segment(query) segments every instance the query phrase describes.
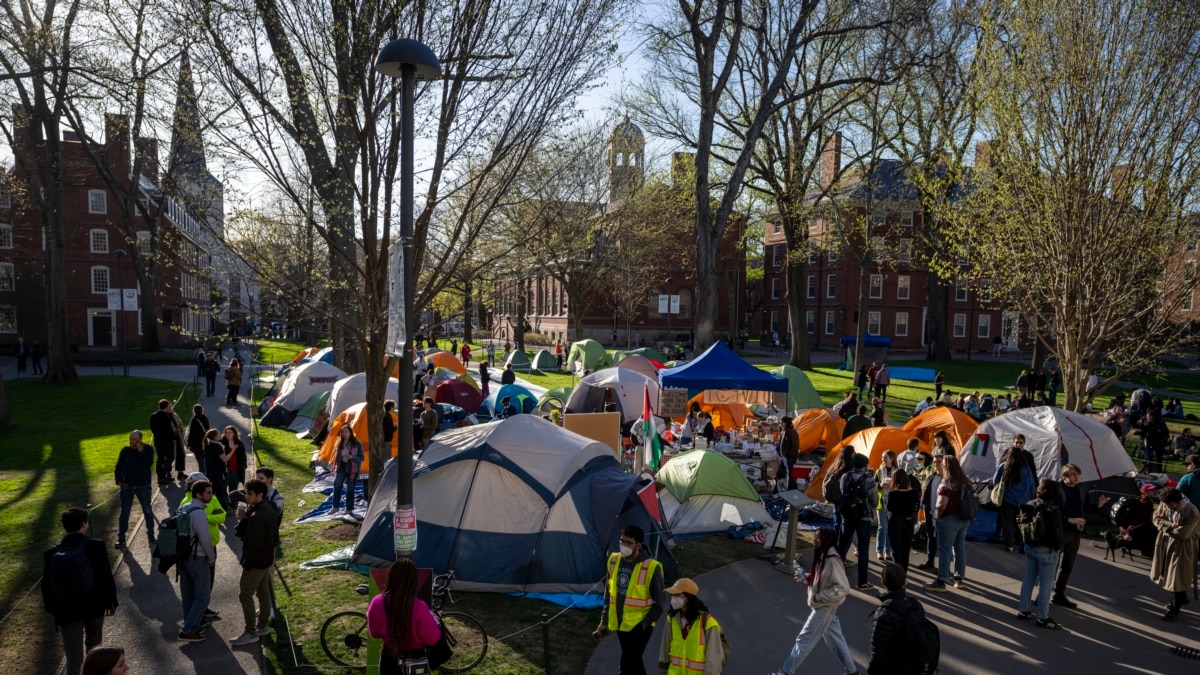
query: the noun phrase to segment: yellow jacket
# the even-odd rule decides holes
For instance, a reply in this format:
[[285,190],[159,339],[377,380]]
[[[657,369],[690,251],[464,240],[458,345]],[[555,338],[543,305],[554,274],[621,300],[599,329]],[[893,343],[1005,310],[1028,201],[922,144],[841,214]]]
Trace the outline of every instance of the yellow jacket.
[[[222,508],[218,500],[214,496],[205,507],[205,513],[212,542],[214,547],[219,543],[220,539],[219,525],[225,521],[227,515]],[[181,508],[187,504],[193,499],[190,490],[185,494],[178,507]]]
[[682,633],[682,612],[672,612],[668,614],[668,629],[664,631],[659,658],[659,672],[668,675],[720,675],[724,658],[724,646],[720,638],[721,629],[719,624],[709,613],[702,613],[691,627],[686,637]]
[[[661,597],[663,593],[662,567],[660,563],[651,557],[644,558],[634,565],[624,596],[620,596],[618,590],[618,574],[621,557],[621,553],[612,553],[607,563],[608,577],[605,612],[607,629],[611,631],[630,631],[657,608],[651,617],[650,625],[654,625],[661,610]],[[622,602],[618,608],[618,601]]]

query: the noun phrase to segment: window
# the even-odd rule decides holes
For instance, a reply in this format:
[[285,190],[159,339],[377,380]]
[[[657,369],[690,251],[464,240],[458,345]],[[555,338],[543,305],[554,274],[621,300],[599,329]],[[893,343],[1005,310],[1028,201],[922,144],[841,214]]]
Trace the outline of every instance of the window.
[[979,302],[986,303],[992,301],[992,296],[990,279],[981,279],[978,283],[978,298]]
[[827,298],[834,298],[836,295],[836,274],[829,274],[827,277]]
[[968,299],[968,288],[967,281],[963,279],[955,281],[955,300],[959,302],[966,302]]
[[881,236],[872,236],[870,240],[868,255],[868,260],[875,261],[883,261],[887,259],[887,251],[885,239]]
[[772,310],[769,315],[769,322],[770,330],[773,332],[777,331],[779,326],[778,323],[778,311]]
[[983,314],[978,317],[977,337],[982,338],[988,338],[991,336],[990,321],[991,316],[987,314]]
[[13,263],[0,263],[0,291],[15,291],[15,269]]
[[92,293],[97,294],[107,294],[110,287],[109,280],[109,269],[104,266],[96,266],[91,268],[91,273]]
[[628,156],[628,165],[631,167],[637,166],[637,155],[634,153],[630,153]]
[[897,312],[895,319],[895,337],[904,337],[908,336],[908,312]]
[[898,254],[900,263],[911,263],[912,261],[913,240],[909,238],[901,238],[899,241],[899,252]]
[[1184,279],[1187,281],[1191,281],[1195,279],[1196,271],[1196,262],[1190,262],[1185,263],[1184,272]]
[[816,246],[810,242],[808,245],[808,256],[807,260],[808,264],[817,264],[818,252]]
[[11,197],[11,190],[6,187],[0,187],[0,208],[5,209],[11,209],[12,198]]
[[108,253],[108,231],[101,229],[92,229],[90,232],[90,251],[93,253]]
[[103,190],[88,190],[88,211],[92,214],[107,214],[107,193]]
[[623,153],[618,152],[616,155],[616,166],[623,166],[624,162],[624,157]]
[[827,335],[833,335],[835,331],[835,312],[831,310],[825,312],[825,320],[824,333]]
[[780,222],[776,222],[774,223],[773,224],[773,232],[777,234],[782,232],[782,225]]
[[898,275],[897,280],[897,299],[902,300],[907,300],[910,298],[911,280],[910,275]]
[[806,297],[813,300],[816,296],[816,290],[817,280],[816,275],[808,275],[807,280]]
[[137,244],[139,253],[144,256],[149,256],[151,253],[151,234],[147,231],[139,231],[137,234]]
[[831,244],[828,250],[827,257],[829,263],[835,263],[838,261],[839,253],[838,247],[836,243]]
[[953,337],[958,338],[962,338],[966,336],[966,322],[967,316],[964,314],[955,314],[953,322]]
[[0,305],[0,333],[17,333],[16,312],[14,305]]
[[877,311],[868,312],[867,332],[873,335],[877,335],[880,333],[881,319],[881,313]]
[[649,318],[659,318],[662,316],[659,312],[659,299],[660,295],[658,289],[652,289],[648,295],[648,310],[647,314]]
[[871,274],[870,277],[869,297],[872,299],[878,299],[882,298],[883,274]]
[[781,281],[778,277],[774,277],[771,281],[771,299],[778,299],[780,296],[780,291]]
[[871,220],[871,225],[874,227],[880,226],[884,224],[886,220],[886,215],[884,211],[880,210],[876,210],[872,213]]
[[11,225],[4,224],[0,226],[0,249],[13,249],[13,231]]
[[806,332],[809,334],[813,334],[815,331],[815,311],[809,309],[806,313]]
[[913,226],[914,216],[914,212],[910,211],[906,211],[901,213],[900,218],[900,223],[902,227],[910,228]]
[[1187,311],[1192,311],[1193,307],[1193,298],[1194,292],[1190,290],[1184,297],[1182,305],[1182,310]]
[[679,290],[679,304],[678,311],[674,318],[682,320],[686,320],[690,319],[690,307],[692,300],[691,290],[684,288]]
[[785,248],[783,245],[776,245],[772,247],[772,265],[775,267],[780,267],[783,263],[783,255]]

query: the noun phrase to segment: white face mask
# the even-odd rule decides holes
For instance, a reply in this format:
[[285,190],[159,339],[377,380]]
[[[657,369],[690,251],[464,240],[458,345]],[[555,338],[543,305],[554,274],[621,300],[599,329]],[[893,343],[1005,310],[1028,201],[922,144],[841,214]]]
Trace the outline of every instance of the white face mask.
[[623,556],[627,558],[633,555],[634,550],[632,547],[625,545],[620,545],[620,551]]
[[685,604],[685,599],[681,596],[671,596],[670,601],[671,607],[676,610],[682,609]]

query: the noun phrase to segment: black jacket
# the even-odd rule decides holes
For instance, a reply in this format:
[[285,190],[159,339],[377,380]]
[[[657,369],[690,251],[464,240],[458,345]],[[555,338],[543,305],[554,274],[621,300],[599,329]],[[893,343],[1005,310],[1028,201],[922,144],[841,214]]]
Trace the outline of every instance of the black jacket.
[[279,540],[279,515],[272,503],[264,501],[247,509],[247,518],[239,523],[235,532],[243,539],[242,558],[242,567],[246,569],[266,569],[273,565],[275,558],[275,549]]
[[118,485],[125,485],[137,487],[150,485],[155,459],[155,450],[153,446],[143,443],[142,450],[138,451],[131,446],[126,446],[120,451],[115,469],[115,480]]
[[[59,545],[44,552],[44,569],[41,587],[45,610],[54,616],[56,626],[103,616],[106,611],[115,610],[118,606],[115,584],[104,541],[93,539],[82,533],[66,534]],[[79,546],[82,541],[84,553],[91,565],[93,581],[91,590],[78,599],[61,604],[54,589],[54,576],[51,571],[51,558],[56,551]]]
[[226,448],[221,442],[213,441],[206,443],[204,451],[205,462],[204,471],[205,476],[214,484],[218,481],[224,481],[227,471],[227,466],[226,461],[221,459]]
[[178,439],[173,415],[165,410],[159,410],[151,415],[149,420],[150,428],[154,438],[154,444],[160,447],[165,452],[174,452],[174,444]]
[[505,369],[502,373],[500,380],[501,384],[511,384],[515,383],[515,373],[509,369]]
[[204,438],[207,431],[211,428],[208,418],[203,414],[193,416],[189,424],[186,441],[187,447],[194,452],[202,452],[204,448],[205,442]]
[[918,601],[908,596],[903,588],[881,596],[882,604],[874,613],[874,622],[871,639],[871,653],[867,674],[872,675],[893,675],[907,672],[909,654],[905,646],[908,642],[908,633],[904,626],[908,613],[914,613],[917,621],[924,617],[924,609]]

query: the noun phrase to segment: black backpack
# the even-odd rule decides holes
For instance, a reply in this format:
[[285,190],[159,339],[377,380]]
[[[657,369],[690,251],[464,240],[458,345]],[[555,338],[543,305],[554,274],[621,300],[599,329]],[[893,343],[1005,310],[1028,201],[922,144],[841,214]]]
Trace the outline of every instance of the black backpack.
[[195,500],[178,509],[176,513],[159,523],[157,540],[152,556],[160,559],[158,568],[160,572],[167,573],[171,567],[185,561],[193,555],[197,537],[191,530],[189,516],[192,511],[205,509],[203,503]]
[[1061,513],[1057,506],[1039,499],[1035,499],[1020,506],[1018,516],[1018,527],[1025,545],[1048,547],[1055,550],[1061,550],[1063,542],[1063,530],[1061,522]]
[[77,601],[94,587],[94,578],[92,566],[83,549],[88,539],[84,539],[78,546],[70,548],[57,547],[51,557],[49,567],[52,592],[60,603],[66,603]]
[[1136,514],[1138,506],[1139,499],[1127,496],[1123,496],[1117,500],[1111,512],[1111,519],[1114,524],[1120,527],[1127,527],[1131,525]]
[[979,501],[973,484],[969,482],[965,482],[960,488],[959,493],[960,502],[958,515],[962,520],[973,521],[977,516],[979,508]]
[[870,508],[867,498],[865,484],[870,476],[864,472],[862,478],[848,481],[847,490],[842,495],[838,508],[848,523],[856,523],[868,514]]
[[904,633],[907,645],[906,654],[906,668],[901,672],[916,675],[930,675],[937,672],[940,658],[940,631],[922,610],[919,617],[916,609],[921,607],[920,603],[910,597],[910,609],[904,616]]

